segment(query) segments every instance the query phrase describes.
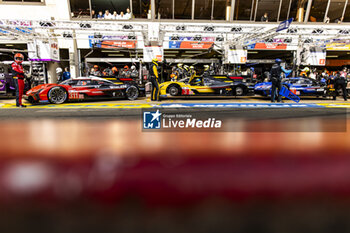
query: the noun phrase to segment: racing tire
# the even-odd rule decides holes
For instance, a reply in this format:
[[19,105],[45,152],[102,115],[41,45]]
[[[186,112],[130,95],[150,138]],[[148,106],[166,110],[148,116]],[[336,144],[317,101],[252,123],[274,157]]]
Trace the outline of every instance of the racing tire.
[[133,86],[130,86],[126,89],[125,94],[127,99],[130,100],[136,100],[138,98],[139,94],[139,89],[135,86],[131,85]]
[[236,96],[243,96],[245,92],[245,91],[241,86],[237,86],[234,90],[235,97]]
[[170,95],[173,96],[179,96],[181,93],[181,89],[176,85],[171,85],[167,88],[169,89],[167,90]]
[[48,93],[48,99],[50,103],[55,104],[61,104],[67,101],[68,97],[67,91],[63,88],[58,86],[54,86],[56,87],[51,88]]
[[34,104],[34,98],[31,96],[29,96],[27,100],[29,103]]

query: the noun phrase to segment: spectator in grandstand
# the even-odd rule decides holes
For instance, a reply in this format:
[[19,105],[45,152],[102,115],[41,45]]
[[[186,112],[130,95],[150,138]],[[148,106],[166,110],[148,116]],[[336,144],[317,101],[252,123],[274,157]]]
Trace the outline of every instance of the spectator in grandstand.
[[268,14],[266,11],[263,16],[261,18],[261,22],[268,22]]
[[121,11],[119,17],[119,19],[124,20],[126,19],[126,16],[125,16],[123,11]]
[[113,16],[114,21],[116,19],[118,19],[119,15],[118,17],[117,11],[114,11],[112,16]]
[[125,19],[131,19],[131,13],[129,8],[127,8],[126,11],[125,15]]
[[99,11],[98,16],[97,14],[97,19],[104,19],[104,16],[102,11]]
[[70,75],[69,68],[67,67],[65,67],[65,73],[64,71],[62,77],[62,81],[63,81],[67,80],[71,78],[71,73]]
[[339,23],[338,24],[342,23],[343,19],[343,17],[340,18],[335,20],[335,23]]
[[104,19],[113,19],[113,15],[111,14],[110,14],[109,10],[106,10],[104,15]]
[[95,10],[91,10],[91,15],[92,19],[96,19],[97,17],[96,12],[95,14]]

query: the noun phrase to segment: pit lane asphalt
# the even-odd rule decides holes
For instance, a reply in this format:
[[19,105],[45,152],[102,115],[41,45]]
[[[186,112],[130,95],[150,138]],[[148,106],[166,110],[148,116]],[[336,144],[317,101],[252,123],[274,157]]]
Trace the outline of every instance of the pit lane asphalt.
[[[350,118],[347,109],[339,108],[197,108],[193,109],[175,108],[160,109],[162,113],[166,112],[168,114],[194,114],[200,118],[211,117],[220,118],[243,119],[259,120],[270,119],[289,119],[318,117],[319,118],[331,117],[340,118]],[[62,109],[19,109],[0,109],[0,120],[7,120],[32,119],[67,119],[90,120],[142,120],[142,109]]]
[[[54,119],[68,119],[93,120],[111,120],[115,119],[124,120],[142,120],[142,108],[147,108],[150,104],[154,103],[145,98],[134,101],[129,101],[121,100],[93,102],[84,103],[81,105],[90,105],[93,107],[85,108],[76,107],[74,108],[66,108],[54,106],[51,108],[46,105],[42,105],[37,108],[30,107],[26,108],[13,108],[13,99],[0,99],[0,105],[11,105],[12,108],[0,108],[0,120],[37,119],[47,118]],[[187,114],[192,113],[199,117],[206,117],[210,116],[215,117],[241,119],[240,118],[257,120],[266,119],[308,118],[313,117],[334,117],[349,118],[347,113],[349,109],[339,108],[329,108],[324,107],[329,104],[340,105],[345,104],[350,108],[350,103],[344,102],[339,97],[337,101],[332,101],[325,99],[308,98],[302,100],[301,103],[306,104],[318,104],[324,106],[314,107],[292,108],[272,108],[268,107],[264,108],[259,107],[229,108],[166,108],[167,113],[178,113]],[[156,102],[156,104],[179,104],[194,103],[198,104],[205,103],[209,104],[214,103],[250,104],[255,103],[260,104],[265,103],[269,103],[268,99],[259,97],[243,97],[239,98],[213,98],[177,99],[165,100],[161,102]],[[138,108],[124,108],[122,104],[129,105],[134,104],[139,105]],[[104,104],[108,107],[100,108],[95,108],[94,105]],[[115,108],[109,108],[108,105],[119,105],[120,103],[121,107]],[[285,102],[290,104],[294,102],[288,100]]]

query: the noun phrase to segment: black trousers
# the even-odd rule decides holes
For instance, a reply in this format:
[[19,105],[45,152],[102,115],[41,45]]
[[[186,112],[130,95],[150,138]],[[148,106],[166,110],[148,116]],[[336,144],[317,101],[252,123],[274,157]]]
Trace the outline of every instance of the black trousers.
[[[337,90],[342,89],[342,92],[344,100],[347,100],[347,93],[346,84],[345,83],[343,84],[338,84],[336,91]],[[334,101],[336,98],[335,96]]]
[[276,95],[277,97],[277,102],[281,102],[282,98],[282,97],[279,93],[282,87],[282,85],[281,80],[272,80],[272,84],[271,97],[271,102],[275,102]]
[[153,76],[153,77],[150,78],[150,80],[152,84],[151,100],[154,101],[159,101],[159,85],[158,80],[157,78]]

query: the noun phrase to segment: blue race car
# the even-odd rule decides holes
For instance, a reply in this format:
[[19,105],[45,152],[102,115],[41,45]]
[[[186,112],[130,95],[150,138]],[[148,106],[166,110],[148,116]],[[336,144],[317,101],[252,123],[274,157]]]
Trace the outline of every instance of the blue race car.
[[[325,94],[325,84],[309,78],[298,77],[295,77],[291,78],[286,78],[282,79],[282,85],[283,85],[296,95],[301,96],[324,96]],[[272,83],[270,82],[263,82],[255,85],[254,90],[255,94],[264,96],[268,96],[271,95],[271,91]]]

